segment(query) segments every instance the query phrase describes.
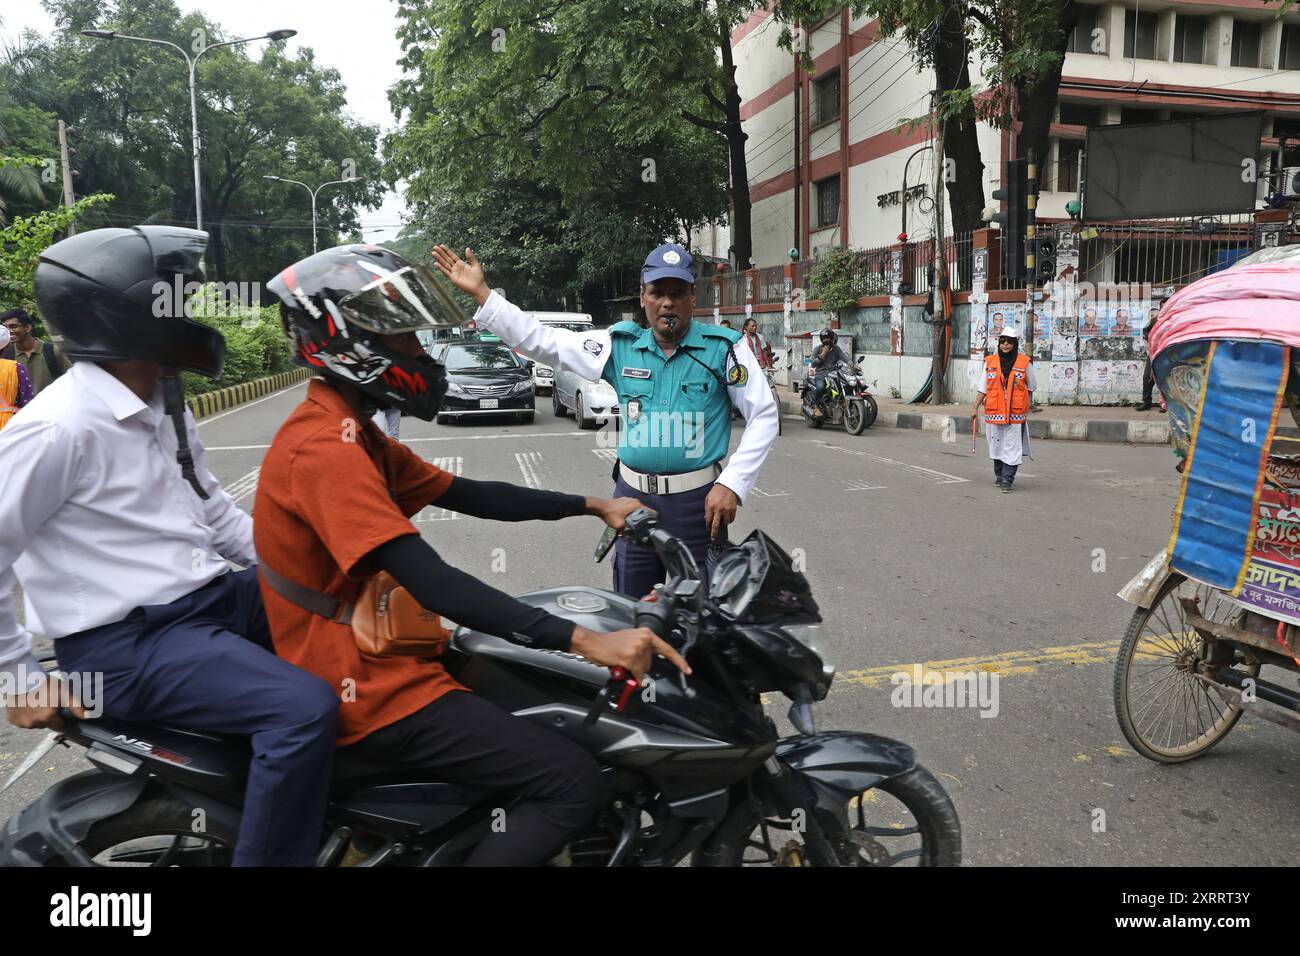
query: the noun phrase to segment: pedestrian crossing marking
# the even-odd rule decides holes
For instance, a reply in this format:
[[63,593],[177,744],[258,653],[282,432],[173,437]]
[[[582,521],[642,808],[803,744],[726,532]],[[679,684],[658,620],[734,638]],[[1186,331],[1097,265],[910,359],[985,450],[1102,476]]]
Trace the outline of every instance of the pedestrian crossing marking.
[[597,448],[591,450],[594,455],[603,460],[611,464],[618,460],[618,453],[617,449],[611,448]]
[[[462,517],[460,513],[431,505],[422,510],[413,520],[417,523],[422,523],[441,520],[454,520]],[[459,476],[463,474],[463,456],[449,456],[429,459],[428,462],[443,471]]]
[[853,449],[844,448],[825,441],[811,440],[811,442],[826,449],[855,456],[885,464],[897,466],[904,468],[919,476],[938,483],[967,483],[969,479],[928,468],[884,457]]
[[843,482],[845,483],[844,491],[876,490],[882,490],[886,486],[878,486],[862,480],[851,480]]
[[237,503],[246,497],[254,493],[256,489],[260,472],[260,465],[248,473],[233,482],[225,488],[226,493]]
[[789,493],[779,492],[770,492],[765,490],[758,486],[754,486],[750,491],[751,496],[760,498],[789,496]]
[[527,487],[540,490],[545,486],[539,470],[542,462],[542,453],[537,451],[515,453],[516,461]]

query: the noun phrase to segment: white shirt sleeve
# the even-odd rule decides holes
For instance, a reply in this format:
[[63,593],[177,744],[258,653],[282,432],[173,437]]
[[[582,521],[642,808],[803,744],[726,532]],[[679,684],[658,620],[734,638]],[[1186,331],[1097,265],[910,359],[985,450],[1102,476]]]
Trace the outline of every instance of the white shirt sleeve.
[[5,489],[0,504],[0,671],[14,680],[22,668],[28,675],[44,673],[31,651],[31,633],[19,626],[13,600],[15,577],[11,568],[24,549],[25,543],[40,532],[41,527],[75,492],[81,453],[73,437],[56,423],[35,419],[14,418],[0,435],[0,488]]
[[738,446],[716,481],[733,491],[743,503],[750,491],[777,435],[779,422],[779,407],[766,377],[747,342],[743,339],[734,346],[735,354],[748,373],[748,380],[744,386],[727,388],[732,403],[747,421]]
[[196,476],[209,498],[203,502],[204,521],[212,529],[214,546],[221,556],[246,568],[258,565],[258,560],[253,541],[253,524],[251,516],[239,508],[207,467],[206,452],[198,435],[192,415],[187,408],[185,415],[189,446],[193,456]]
[[498,335],[509,346],[529,358],[557,369],[563,368],[575,372],[586,380],[599,380],[611,354],[609,330],[575,331],[551,327],[537,321],[535,317],[524,312],[494,291],[473,316],[480,326]]

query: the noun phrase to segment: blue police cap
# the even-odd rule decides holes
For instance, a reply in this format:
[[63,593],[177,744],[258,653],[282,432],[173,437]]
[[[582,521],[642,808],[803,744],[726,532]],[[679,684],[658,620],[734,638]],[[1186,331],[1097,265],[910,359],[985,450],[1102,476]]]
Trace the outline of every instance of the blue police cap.
[[695,279],[693,258],[683,246],[675,243],[666,243],[656,248],[647,256],[641,272],[641,282],[647,284],[661,279],[674,278],[694,285]]

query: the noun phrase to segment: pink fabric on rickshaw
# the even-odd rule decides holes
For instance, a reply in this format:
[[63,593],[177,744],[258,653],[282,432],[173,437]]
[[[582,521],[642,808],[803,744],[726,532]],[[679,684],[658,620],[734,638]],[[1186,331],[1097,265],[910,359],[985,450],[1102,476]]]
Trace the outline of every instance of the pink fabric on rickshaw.
[[1164,303],[1149,337],[1149,349],[1152,360],[1166,348],[1184,341],[1216,339],[1267,339],[1300,348],[1300,262],[1292,261],[1242,262],[1231,268],[1205,277],[1177,292]]

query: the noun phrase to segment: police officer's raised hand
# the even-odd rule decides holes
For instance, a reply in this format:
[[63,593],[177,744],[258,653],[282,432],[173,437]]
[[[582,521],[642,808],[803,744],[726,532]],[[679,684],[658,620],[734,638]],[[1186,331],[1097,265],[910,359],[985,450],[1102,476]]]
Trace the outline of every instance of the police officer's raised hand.
[[445,244],[438,244],[431,253],[439,270],[459,289],[472,297],[479,306],[484,305],[490,294],[490,290],[486,284],[484,270],[470,247],[466,247],[464,261]]
[[709,529],[711,539],[716,541],[721,532],[734,521],[739,503],[738,498],[734,491],[724,485],[715,482],[705,501],[705,522]]
[[616,530],[623,530],[628,516],[639,509],[653,510],[635,498],[625,497],[614,499],[607,499],[588,497],[586,501],[586,513],[600,517],[606,525]]
[[677,650],[644,627],[605,633],[594,632],[576,625],[572,638],[570,649],[593,663],[608,667],[619,666],[630,672],[637,682],[641,681],[649,670],[656,654],[667,659],[687,675],[692,673],[691,668]]

